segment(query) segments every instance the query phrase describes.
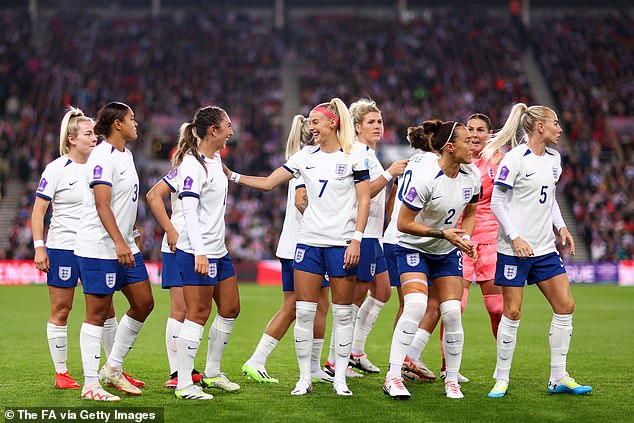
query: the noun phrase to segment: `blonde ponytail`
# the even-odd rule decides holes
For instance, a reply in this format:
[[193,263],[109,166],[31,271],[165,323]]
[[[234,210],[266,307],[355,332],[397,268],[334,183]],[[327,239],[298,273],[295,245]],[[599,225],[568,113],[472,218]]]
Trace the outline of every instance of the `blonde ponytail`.
[[338,138],[344,153],[349,154],[352,150],[354,144],[355,132],[352,118],[348,109],[343,101],[338,98],[333,98],[330,103],[332,105],[336,108],[337,113],[339,117],[339,129]]
[[304,146],[313,144],[313,136],[309,129],[309,120],[302,115],[296,115],[293,119],[290,131],[287,139],[285,155],[286,159],[289,158],[300,150]]
[[70,152],[69,136],[77,136],[80,122],[95,122],[90,117],[85,116],[82,110],[75,107],[69,106],[62,120],[60,127],[59,149],[60,155],[64,155]]
[[[537,105],[528,107],[523,103],[518,103],[513,106],[507,119],[504,125],[487,144],[480,154],[485,160],[489,160],[499,148],[511,141],[511,148],[517,146],[521,141],[525,142],[527,137],[534,131],[537,122],[544,122],[551,114],[556,116],[554,110],[546,106]],[[518,141],[517,136],[520,126],[523,133],[522,140]]]

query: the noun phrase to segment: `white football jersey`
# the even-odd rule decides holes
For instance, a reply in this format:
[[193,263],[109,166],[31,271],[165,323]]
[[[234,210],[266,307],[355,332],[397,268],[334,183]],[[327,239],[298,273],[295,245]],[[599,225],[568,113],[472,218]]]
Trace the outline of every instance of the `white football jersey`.
[[308,201],[308,206],[304,213],[297,242],[316,247],[345,246],[351,239],[355,229],[358,204],[356,196],[355,183],[353,172],[366,171],[365,162],[366,152],[364,148],[355,148],[347,155],[341,149],[333,153],[324,153],[318,146],[304,148],[289,158],[284,167],[295,176],[302,176],[307,189]]
[[397,244],[399,235],[400,233],[397,228],[397,222],[404,195],[410,184],[414,170],[427,166],[431,166],[434,162],[438,160],[438,155],[430,152],[424,152],[422,153],[417,153],[410,158],[405,173],[397,178],[397,185],[392,188],[398,190],[394,200],[393,209],[391,214],[390,221],[384,233],[383,242],[390,244]]
[[[95,147],[88,160],[87,167],[89,186],[91,188],[99,184],[105,184],[112,188],[110,205],[118,227],[123,237],[133,254],[140,253],[134,241],[133,230],[137,215],[139,192],[139,181],[134,162],[132,153],[127,149],[120,151],[105,141]],[[75,254],[82,257],[105,259],[117,259],[114,242],[104,227],[97,213],[95,204],[94,191],[90,189],[83,204],[82,215],[76,239]]]
[[[508,188],[505,204],[505,208],[520,237],[531,246],[536,257],[556,251],[551,211],[555,194],[555,186],[561,175],[561,159],[559,153],[555,150],[547,147],[544,156],[539,156],[531,152],[526,144],[520,144],[507,153],[500,163],[494,184]],[[498,252],[507,255],[516,255],[513,250],[511,242],[500,227],[498,233]]]
[[305,186],[302,177],[290,179],[288,185],[288,189],[286,209],[282,230],[278,243],[276,254],[277,257],[283,259],[293,259],[302,217],[302,215],[295,205],[295,194],[297,189]]
[[[197,212],[202,241],[203,253],[209,258],[221,258],[228,253],[225,244],[225,220],[226,202],[228,186],[228,179],[224,173],[220,155],[216,154],[213,158],[204,157],[207,172],[191,153],[184,157],[179,167],[180,178],[179,196],[180,200],[185,196],[193,196],[199,199]],[[190,243],[186,227],[179,234],[176,248],[191,254],[195,253]]]
[[[175,229],[180,235],[183,231],[185,225],[183,216],[182,205],[178,198],[180,185],[179,178],[179,169],[177,167],[161,179],[169,186],[172,191],[170,195],[171,211],[171,215],[170,220]],[[161,253],[172,253],[167,242],[167,237],[165,233],[162,240]]]
[[[381,238],[383,232],[385,209],[385,202],[386,190],[385,187],[370,200],[370,213],[363,237],[366,238]],[[372,181],[382,176],[384,169],[376,156],[376,152],[368,146],[359,142],[356,142],[366,149],[366,166],[369,170],[370,180]]]
[[82,213],[82,205],[88,191],[87,170],[86,164],[76,163],[69,159],[67,155],[63,155],[47,165],[42,175],[36,192],[37,196],[49,201],[52,208],[52,215],[47,236],[47,247],[54,249],[74,250],[76,234]]
[[[455,178],[449,178],[443,173],[438,164],[438,159],[425,166],[415,167],[409,164],[405,171],[412,169],[411,183],[404,187],[403,204],[419,212],[415,220],[431,228],[442,230],[455,228],[460,217],[466,205],[479,195],[481,186],[481,173],[474,165],[461,165],[458,174]],[[421,237],[404,233],[400,233],[398,240],[399,245],[426,253],[439,255],[448,253],[457,248],[447,240],[433,237]]]

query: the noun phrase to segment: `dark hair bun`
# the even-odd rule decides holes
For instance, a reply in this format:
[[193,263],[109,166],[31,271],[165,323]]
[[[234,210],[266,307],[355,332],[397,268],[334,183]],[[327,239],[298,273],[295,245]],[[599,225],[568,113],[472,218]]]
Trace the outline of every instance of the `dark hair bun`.
[[422,126],[423,128],[424,133],[428,136],[432,137],[437,134],[440,130],[442,126],[443,122],[442,121],[437,119],[432,119],[434,120],[429,120],[424,122]]

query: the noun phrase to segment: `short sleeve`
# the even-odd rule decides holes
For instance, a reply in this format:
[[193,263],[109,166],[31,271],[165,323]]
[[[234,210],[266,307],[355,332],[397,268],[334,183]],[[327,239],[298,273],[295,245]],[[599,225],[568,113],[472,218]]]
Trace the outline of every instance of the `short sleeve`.
[[480,171],[477,167],[473,166],[473,175],[474,191],[474,195],[478,195],[479,196],[482,190],[482,176]]
[[188,156],[182,163],[179,168],[179,171],[181,175],[181,183],[179,187],[179,199],[188,196],[199,198],[202,188],[205,176],[204,167],[194,159]]
[[295,177],[298,177],[300,174],[300,169],[305,165],[306,161],[306,152],[302,149],[290,157],[283,166],[287,170]]
[[166,175],[161,179],[168,185],[168,186],[172,192],[178,192],[179,190],[180,185],[178,180],[179,172],[179,168],[174,168]]
[[362,171],[369,170],[369,162],[371,158],[369,153],[366,148],[354,148],[351,153],[352,171]]
[[511,189],[514,187],[514,183],[518,174],[520,165],[518,161],[514,160],[509,153],[502,160],[499,165],[495,179],[493,184],[505,187]]
[[[410,208],[418,211],[423,209],[425,205],[429,200],[431,190],[428,182],[421,178],[417,178],[415,173],[413,173],[412,182],[407,189],[403,197],[403,203]],[[423,176],[419,173],[417,174]]]
[[38,187],[36,191],[36,196],[40,197],[46,200],[51,201],[55,194],[57,187],[59,171],[57,169],[53,169],[49,166],[47,166],[44,171],[40,180]]
[[89,169],[89,185],[91,188],[95,185],[102,184],[109,185],[111,188],[113,184],[113,169],[112,156],[110,155],[106,156],[100,153],[105,150],[103,150],[96,152],[98,154],[95,160],[91,160],[92,163]]
[[295,189],[301,188],[305,188],[305,182],[303,177],[302,176],[298,176],[296,179],[296,182]]

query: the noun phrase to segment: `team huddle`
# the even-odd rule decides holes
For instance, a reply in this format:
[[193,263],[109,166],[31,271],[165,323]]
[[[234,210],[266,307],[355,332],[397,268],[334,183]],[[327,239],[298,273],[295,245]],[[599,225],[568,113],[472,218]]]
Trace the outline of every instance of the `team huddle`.
[[[124,145],[137,139],[137,125],[131,107],[117,101],[100,109],[95,121],[71,107],[60,124],[60,157],[46,166],[37,189],[32,219],[36,267],[47,273],[51,310],[46,332],[56,373],[55,386],[66,389],[81,389],[82,399],[117,402],[121,399],[103,388],[103,383],[129,395],[141,395],[144,383],[123,371],[123,364],[154,304],[147,272],[139,246],[141,236],[135,228],[139,195],[145,195],[151,210],[165,234],[162,247],[162,287],[170,292],[170,308],[165,337],[170,376],[165,384],[181,399],[209,400],[214,397],[204,389],[240,390],[221,370],[221,359],[241,308],[236,273],[225,243],[225,213],[229,182],[265,191],[288,185],[286,214],[276,254],[282,265],[283,304],[268,324],[252,356],[243,364],[242,373],[260,383],[279,383],[266,371],[266,360],[292,324],[300,377],[291,395],[307,395],[317,383],[331,384],[336,395],[353,396],[346,379],[379,371],[365,353],[366,339],[394,287],[401,301],[394,327],[383,392],[394,400],[411,398],[404,381],[437,379],[420,357],[439,320],[442,358],[441,378],[448,398],[463,398],[460,384],[470,381],[460,371],[464,339],[461,317],[472,281],[480,286],[498,348],[491,398],[503,397],[508,392],[511,365],[517,341],[524,284],[536,284],[552,306],[553,316],[549,332],[551,369],[547,392],[579,394],[591,393],[592,387],[578,384],[566,371],[566,358],[571,340],[574,303],[563,261],[556,250],[554,228],[573,255],[575,243],[565,225],[554,194],[561,172],[561,158],[555,149],[562,131],[555,111],[545,106],[514,105],[502,129],[493,134],[490,118],[478,112],[464,122],[429,120],[408,129],[407,140],[418,152],[383,169],[375,150],[383,135],[383,121],[377,103],[363,98],[347,106],[338,98],[315,106],[308,116],[295,116],[286,144],[286,162],[266,177],[248,176],[229,169],[222,162],[220,154],[233,134],[230,116],[219,106],[200,107],[191,121],[182,124],[170,171],[147,194],[139,192],[139,181],[132,154]],[[77,283],[81,279],[87,311],[79,336],[84,376],[83,388],[69,375],[67,367],[67,321]],[[200,372],[193,366],[214,302],[218,310],[209,331],[205,368]],[[322,368],[321,359],[328,308],[333,316],[329,356]],[[129,309],[117,323],[112,298],[120,290],[129,301]],[[44,218],[50,203],[54,211],[44,245]],[[171,204],[170,216],[163,200],[169,195]],[[100,369],[101,347],[107,358]]]

